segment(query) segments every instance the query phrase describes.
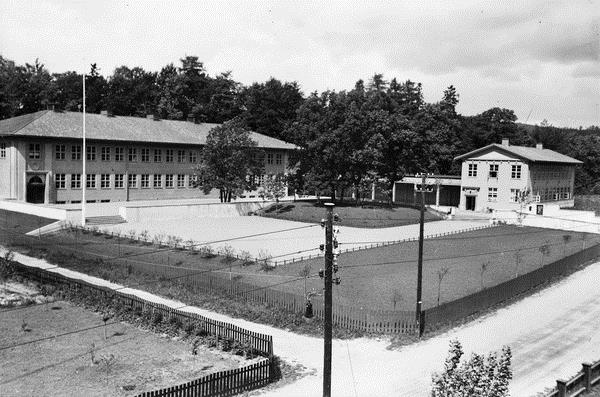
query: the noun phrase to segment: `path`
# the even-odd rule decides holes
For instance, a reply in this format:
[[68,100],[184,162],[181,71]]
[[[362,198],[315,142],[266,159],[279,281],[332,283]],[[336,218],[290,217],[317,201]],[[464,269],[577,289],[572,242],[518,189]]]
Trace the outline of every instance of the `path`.
[[[432,372],[441,368],[450,339],[460,339],[468,355],[473,351],[481,353],[500,349],[505,343],[512,347],[514,378],[511,384],[511,395],[516,397],[532,395],[554,385],[557,378],[569,377],[580,370],[580,362],[600,360],[600,289],[596,286],[600,276],[600,263],[595,263],[552,286],[503,309],[441,335],[394,351],[387,350],[387,340],[361,338],[348,341],[333,340],[333,395],[342,397],[351,396],[427,396]],[[199,313],[221,321],[227,321],[254,331],[273,335],[275,352],[287,361],[301,364],[317,372],[285,387],[265,392],[265,396],[321,396],[322,339],[305,336],[192,307],[182,309]],[[120,286],[109,282],[65,269],[55,268],[59,273],[116,288]],[[174,307],[180,307],[181,303],[161,298],[139,290],[125,289],[123,291]],[[46,268],[54,267],[44,261],[17,254],[14,259],[28,265]]]

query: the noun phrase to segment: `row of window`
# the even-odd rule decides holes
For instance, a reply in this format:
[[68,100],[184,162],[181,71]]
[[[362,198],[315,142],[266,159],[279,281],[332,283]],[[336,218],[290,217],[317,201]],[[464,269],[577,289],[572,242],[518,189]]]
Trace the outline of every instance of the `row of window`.
[[0,141],[0,159],[2,159],[6,158],[6,152],[7,154],[6,147],[6,143],[1,143]]
[[[521,165],[511,165],[511,179],[521,179]],[[488,173],[489,178],[498,178],[499,170],[499,164],[490,164],[489,167],[489,175]],[[468,163],[468,177],[477,177],[478,169],[478,164],[474,163]]]
[[[546,201],[553,200],[570,199],[571,195],[570,187],[562,187],[556,188],[542,189],[535,194],[536,201]],[[488,202],[496,202],[498,197],[498,187],[488,187]],[[510,202],[515,203],[519,202],[521,195],[521,189],[510,189]],[[539,200],[537,199],[539,196]]]
[[[193,187],[196,180],[194,175],[174,174],[143,174],[139,175],[135,174],[128,174],[127,179],[127,185],[129,189],[142,188],[178,188]],[[86,174],[86,188],[92,189],[96,189],[98,185],[102,189],[124,189],[125,174]],[[81,174],[70,174],[69,182],[67,180],[68,174],[55,174],[55,185],[56,189],[66,189],[69,184],[71,189],[81,189]]]

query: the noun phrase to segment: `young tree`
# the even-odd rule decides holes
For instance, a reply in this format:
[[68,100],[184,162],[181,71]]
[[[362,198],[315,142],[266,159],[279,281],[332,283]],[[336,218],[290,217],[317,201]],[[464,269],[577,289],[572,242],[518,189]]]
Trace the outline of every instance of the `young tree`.
[[542,265],[543,267],[544,257],[549,255],[551,251],[550,246],[550,244],[547,240],[544,244],[539,247],[539,251],[541,255],[541,267]]
[[250,175],[258,175],[262,173],[262,166],[255,155],[257,151],[257,143],[250,137],[250,132],[245,129],[237,121],[231,121],[212,129],[208,135],[206,144],[199,157],[199,163],[195,170],[196,171],[197,187],[201,188],[206,195],[213,189],[219,189],[221,202],[230,202],[232,198],[246,190],[251,190],[255,188]]
[[437,271],[438,281],[438,288],[437,301],[437,305],[438,307],[440,303],[441,289],[441,285],[444,278],[447,274],[449,272],[449,268],[447,267],[442,267]]
[[522,249],[520,248],[514,253],[515,261],[515,277],[517,277],[519,273],[519,268],[523,258],[524,254]]
[[443,372],[432,374],[432,397],[507,397],[509,393],[508,386],[512,376],[511,364],[512,354],[508,345],[502,348],[500,355],[494,352],[486,356],[473,353],[469,359],[461,363],[461,359],[464,353],[460,342],[453,339],[450,343],[449,355],[445,361]]
[[286,190],[286,177],[282,174],[277,174],[279,175],[268,176],[264,178],[264,180],[259,189],[259,195],[268,200],[276,200],[276,207],[277,207],[281,198],[285,196]]
[[489,262],[485,262],[480,265],[481,289],[483,290],[484,288],[484,275],[488,268],[490,263]]
[[564,234],[562,237],[563,241],[563,256],[565,256],[566,252],[566,248],[568,244],[571,240],[572,239],[572,235],[568,234]]

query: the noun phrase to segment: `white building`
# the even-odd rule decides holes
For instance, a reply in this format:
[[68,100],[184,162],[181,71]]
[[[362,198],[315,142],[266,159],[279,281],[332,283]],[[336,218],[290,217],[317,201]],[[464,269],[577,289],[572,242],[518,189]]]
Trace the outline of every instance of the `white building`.
[[[528,210],[543,214],[543,208],[546,203],[563,207],[573,206],[573,195],[575,166],[583,162],[551,150],[544,149],[540,143],[536,147],[510,146],[508,139],[504,139],[501,144],[492,144],[454,158],[462,161],[460,202],[459,208],[465,210],[479,211],[502,210]],[[527,193],[526,208],[522,208],[518,198],[523,192]]]

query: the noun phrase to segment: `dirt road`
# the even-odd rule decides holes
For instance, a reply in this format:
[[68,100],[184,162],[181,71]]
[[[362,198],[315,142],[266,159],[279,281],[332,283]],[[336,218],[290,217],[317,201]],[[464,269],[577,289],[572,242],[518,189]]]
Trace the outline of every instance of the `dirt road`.
[[[512,347],[514,379],[511,383],[511,396],[530,396],[554,385],[557,378],[569,377],[580,369],[581,362],[600,360],[600,289],[597,284],[600,279],[600,263],[596,263],[540,292],[485,317],[441,335],[398,350],[387,350],[388,341],[362,338],[348,341],[335,340],[333,344],[333,395],[342,397],[351,396],[428,396],[432,372],[440,369],[446,354],[449,340],[458,339],[462,342],[466,353],[474,351],[481,353],[499,349],[503,344]],[[194,307],[183,309],[200,313],[218,320],[231,322],[252,330],[273,335],[276,353],[289,362],[300,363],[314,373],[293,384],[264,394],[266,396],[321,396],[322,339],[297,335],[286,331],[225,316]],[[125,289],[124,291],[177,308],[181,303],[163,299],[141,291]],[[117,286],[106,281],[62,269],[52,269],[70,276],[84,279],[104,285]],[[22,263],[47,267],[42,261],[17,255],[15,259]]]

